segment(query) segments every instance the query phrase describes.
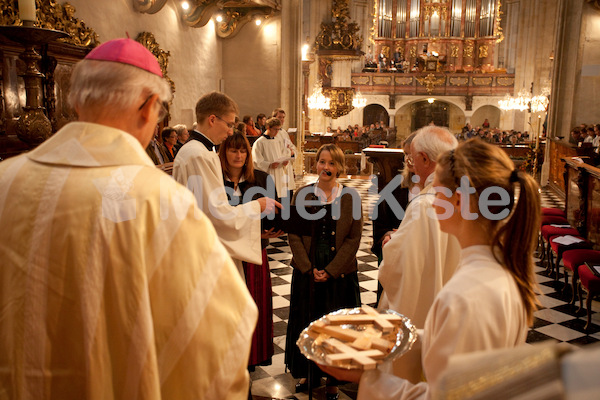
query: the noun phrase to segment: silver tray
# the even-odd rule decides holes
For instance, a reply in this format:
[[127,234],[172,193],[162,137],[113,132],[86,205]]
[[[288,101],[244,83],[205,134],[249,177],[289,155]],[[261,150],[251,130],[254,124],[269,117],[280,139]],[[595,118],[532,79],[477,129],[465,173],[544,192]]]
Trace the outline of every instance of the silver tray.
[[[417,337],[417,330],[408,318],[393,310],[382,310],[381,313],[398,315],[402,318],[402,323],[395,327],[394,331],[381,337],[395,343],[390,352],[383,358],[383,362],[395,359],[410,350]],[[303,355],[308,359],[322,365],[327,365],[345,369],[358,369],[356,365],[349,363],[344,363],[333,365],[329,364],[326,360],[326,355],[331,354],[321,345],[314,344],[314,339],[307,332],[316,321],[314,321],[306,328],[301,333],[296,343]],[[352,308],[350,309],[341,309],[324,316],[317,320],[327,322],[327,315],[338,315],[361,314],[361,308]],[[345,329],[352,329],[358,331],[364,330],[365,326],[346,324],[338,325]]]

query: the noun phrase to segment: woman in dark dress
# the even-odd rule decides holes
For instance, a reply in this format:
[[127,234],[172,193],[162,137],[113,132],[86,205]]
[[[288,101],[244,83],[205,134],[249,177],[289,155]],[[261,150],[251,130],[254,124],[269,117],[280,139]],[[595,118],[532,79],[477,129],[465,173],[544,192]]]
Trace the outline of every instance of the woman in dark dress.
[[[271,280],[266,248],[269,243],[268,239],[281,235],[282,231],[276,232],[272,230],[262,232],[262,265],[244,262],[243,265],[247,287],[257,305],[259,312],[258,322],[253,336],[248,369],[253,370],[256,365],[270,365],[274,354],[273,339],[273,313]],[[249,198],[244,199],[244,195],[249,189],[257,186],[266,189],[271,176],[261,171],[254,170],[251,155],[251,148],[248,141],[242,133],[236,133],[224,140],[219,149],[219,157],[221,161],[224,177],[224,182],[231,204],[236,205],[256,199],[261,194],[256,194]],[[274,183],[270,181],[270,187],[274,189]]]
[[[288,237],[293,256],[291,263],[294,269],[292,279],[290,313],[286,341],[285,362],[295,378],[301,378],[296,387],[296,392],[305,391],[307,387],[308,361],[299,351],[296,342],[302,330],[311,322],[330,312],[343,308],[351,308],[361,306],[358,280],[356,255],[360,243],[363,223],[360,196],[356,190],[343,186],[337,182],[337,177],[345,171],[344,153],[333,143],[321,146],[317,153],[317,171],[320,177],[314,184],[308,185],[298,190],[292,200],[292,204],[300,204],[299,199],[314,202],[318,200],[322,204],[307,212],[314,214],[318,208],[331,206],[331,210],[339,209],[335,220],[330,212],[323,218],[312,222],[312,235],[300,236],[289,232]],[[326,392],[328,400],[337,399],[339,395],[336,380],[328,376]],[[312,372],[319,374],[316,366]]]

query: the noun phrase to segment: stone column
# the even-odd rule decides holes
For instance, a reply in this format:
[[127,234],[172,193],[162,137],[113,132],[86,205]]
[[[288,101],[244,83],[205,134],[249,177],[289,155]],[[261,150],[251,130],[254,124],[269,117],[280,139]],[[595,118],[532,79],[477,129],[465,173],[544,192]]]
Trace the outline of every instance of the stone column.
[[[302,10],[302,0],[288,0],[282,2],[281,19],[281,106],[286,112],[286,121],[287,127],[297,128],[296,141],[300,141],[302,130],[302,68],[301,61],[302,33],[302,20],[298,17],[303,15]],[[301,173],[302,164],[300,154],[296,159],[295,167],[296,173]]]

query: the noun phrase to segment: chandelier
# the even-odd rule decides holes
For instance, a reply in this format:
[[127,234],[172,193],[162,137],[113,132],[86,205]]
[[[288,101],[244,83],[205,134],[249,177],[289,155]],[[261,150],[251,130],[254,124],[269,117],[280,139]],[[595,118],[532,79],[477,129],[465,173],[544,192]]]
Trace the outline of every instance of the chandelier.
[[367,99],[362,95],[359,89],[357,89],[357,90],[353,97],[352,104],[354,108],[361,108],[365,107],[367,103]]
[[542,90],[540,95],[532,97],[530,93],[525,89],[521,89],[517,97],[512,97],[507,94],[505,98],[499,101],[499,107],[504,111],[514,110],[523,111],[528,110],[533,113],[546,111],[549,103],[548,97],[550,93],[550,89],[546,87],[542,89]]
[[320,110],[329,110],[330,108],[331,99],[327,97],[323,94],[322,86],[321,85],[321,81],[317,81],[314,86],[312,94],[308,97],[307,101],[309,109]]
[[518,97],[513,97],[507,94],[505,99],[499,101],[499,106],[503,111],[516,110],[523,111],[529,109],[529,103],[531,102],[531,98],[530,93],[524,88],[519,91]]

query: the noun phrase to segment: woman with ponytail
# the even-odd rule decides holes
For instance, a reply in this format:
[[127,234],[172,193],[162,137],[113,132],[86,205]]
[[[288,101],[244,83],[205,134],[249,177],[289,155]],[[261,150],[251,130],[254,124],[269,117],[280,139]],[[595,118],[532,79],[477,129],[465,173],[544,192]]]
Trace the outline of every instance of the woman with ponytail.
[[461,261],[455,273],[438,294],[428,314],[424,328],[422,347],[422,361],[426,382],[413,384],[406,380],[374,370],[363,373],[327,367],[322,369],[339,379],[359,382],[358,400],[430,398],[452,355],[524,345],[536,306],[533,254],[536,244],[540,210],[539,187],[531,176],[516,169],[508,156],[499,148],[477,139],[472,139],[441,155],[438,160],[435,179],[436,197],[431,216],[438,219],[442,231],[456,236],[461,246]]

